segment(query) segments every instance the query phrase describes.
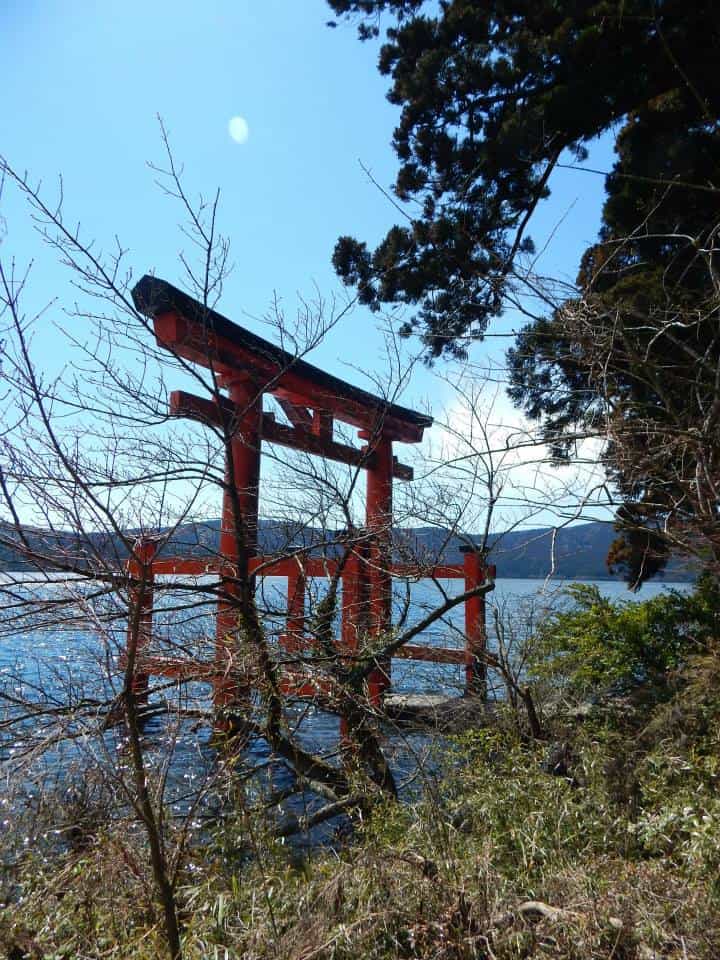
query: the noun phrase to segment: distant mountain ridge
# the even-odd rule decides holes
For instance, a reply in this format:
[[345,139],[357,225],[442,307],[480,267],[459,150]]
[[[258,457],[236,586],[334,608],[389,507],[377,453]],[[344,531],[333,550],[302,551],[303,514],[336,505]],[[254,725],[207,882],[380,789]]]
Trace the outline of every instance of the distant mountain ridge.
[[[608,572],[605,561],[609,547],[616,535],[612,524],[596,521],[560,528],[555,534],[554,551],[552,547],[553,528],[522,529],[491,537],[492,549],[490,560],[496,564],[498,577],[526,579],[552,577],[567,580],[619,580],[623,578]],[[23,531],[35,551],[48,557],[59,554],[76,559],[80,566],[92,565],[93,559],[121,564],[127,558],[127,552],[118,537],[95,533],[85,544],[71,533],[47,531],[28,527]],[[462,563],[461,545],[469,541],[435,526],[395,530],[394,537],[398,557],[408,551],[428,561]],[[220,520],[211,520],[206,522],[184,524],[175,531],[164,551],[166,555],[215,556],[219,548]],[[259,529],[260,551],[268,556],[285,548],[288,544],[312,546],[333,535],[317,529],[261,518]],[[12,539],[12,528],[0,522],[0,570],[22,570],[28,567],[21,554],[7,542]],[[696,575],[692,565],[682,558],[673,558],[660,578],[667,581],[692,581]],[[469,539],[478,542],[479,538],[470,535]]]
[[[598,521],[559,528],[555,533],[554,528],[521,529],[501,534],[491,534],[490,541],[493,545],[489,559],[496,564],[498,578],[544,579],[549,576],[565,580],[622,580],[622,576],[608,572],[606,559],[610,545],[617,536],[612,524]],[[687,582],[696,579],[696,570],[685,558],[673,557],[658,579],[669,581]],[[433,528],[419,528],[410,532],[420,547],[426,546],[430,555],[448,534]],[[451,537],[443,552],[443,559],[450,563],[462,562],[460,547],[466,541],[458,537]]]

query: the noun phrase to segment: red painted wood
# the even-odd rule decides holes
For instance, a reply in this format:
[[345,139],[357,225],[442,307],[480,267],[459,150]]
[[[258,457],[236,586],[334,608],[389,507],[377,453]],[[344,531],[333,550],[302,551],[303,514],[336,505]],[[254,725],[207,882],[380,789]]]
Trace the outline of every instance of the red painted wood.
[[159,345],[184,358],[205,366],[212,364],[215,372],[232,379],[240,370],[249,371],[264,387],[266,391],[289,399],[297,405],[330,411],[339,419],[362,429],[373,429],[378,416],[383,416],[383,429],[392,439],[415,444],[422,439],[424,426],[401,418],[400,413],[392,414],[382,399],[367,395],[367,400],[357,399],[362,392],[339,380],[329,389],[314,379],[310,364],[293,363],[290,356],[286,366],[279,364],[277,360],[244,348],[198,323],[185,318],[174,310],[154,315],[154,332]]
[[316,700],[321,696],[328,696],[332,691],[332,687],[330,683],[320,678],[309,680],[304,680],[287,677],[280,680],[279,686],[280,692],[287,696]]
[[289,652],[295,652],[300,650],[308,644],[305,638],[305,618],[306,578],[305,573],[295,560],[295,572],[288,575],[287,598],[287,616],[286,633],[281,638],[282,645]]
[[[484,594],[479,594],[467,599],[465,603],[466,661],[466,692],[484,695],[487,683],[487,667],[479,658],[485,652],[487,639],[486,630],[486,607]],[[464,553],[465,590],[468,591],[485,582],[486,571],[480,554],[474,551],[468,551]]]
[[[366,469],[373,468],[376,454],[333,441],[331,431],[317,432],[301,424],[290,426],[277,422],[272,413],[265,412],[262,416],[262,438],[269,442],[319,456],[348,465]],[[223,398],[220,403],[182,391],[173,391],[170,395],[170,415],[187,417],[208,425],[215,426],[231,423],[238,413],[231,401]],[[413,480],[413,468],[393,460],[393,475],[396,479]]]
[[[273,576],[290,577],[297,573],[297,560],[292,557],[256,557],[250,564],[251,572],[256,572],[264,576]],[[337,561],[320,558],[305,557],[302,562],[306,577],[328,578],[333,576],[337,569]]]
[[157,656],[146,656],[141,661],[142,669],[146,674],[165,677],[171,679],[186,681],[191,680],[201,680],[214,683],[223,676],[218,674],[218,668],[215,662],[209,662]]
[[[155,575],[186,575],[195,576],[210,575],[222,572],[223,558],[163,557],[152,562]],[[427,579],[460,579],[465,577],[465,568],[460,565],[440,565],[433,567],[425,567],[412,564],[393,564],[390,572],[393,577]],[[297,563],[294,559],[285,557],[257,556],[250,559],[250,573],[258,572],[263,575],[288,576],[297,568]],[[304,566],[307,576],[322,578],[333,576],[337,568],[337,561],[310,557],[304,559]],[[494,567],[488,566],[488,578],[494,579]]]
[[312,423],[313,417],[306,407],[296,405],[289,400],[282,397],[277,397],[277,402],[293,426],[303,426],[309,428]]
[[318,437],[331,441],[333,432],[333,412],[317,409],[313,411],[312,428],[312,433]]
[[234,411],[230,408],[229,401],[218,404],[213,400],[196,396],[185,391],[177,390],[171,392],[169,396],[169,411],[171,416],[193,419],[207,425],[221,427],[223,423],[223,415],[232,418]]
[[[153,572],[157,575],[179,575],[198,576],[215,574],[233,576],[234,568],[220,557],[209,559],[186,557],[164,557],[153,562]],[[297,573],[297,561],[291,557],[278,557],[256,556],[250,558],[248,562],[249,573],[265,576],[274,576],[287,577]],[[338,564],[336,560],[309,557],[302,560],[306,577],[329,578],[336,573]]]
[[[140,538],[134,546],[132,555],[127,564],[127,569],[130,576],[139,581],[143,581],[142,585],[131,585],[129,591],[127,645],[128,651],[133,643],[135,644],[135,661],[133,675],[131,682],[133,692],[141,699],[146,699],[148,694],[149,674],[139,665],[143,657],[143,652],[151,642],[152,634],[154,595],[154,576],[153,561],[157,548],[157,543],[151,538]],[[137,615],[137,632],[134,636],[134,620]]]
[[[392,439],[384,433],[372,441],[376,458],[375,467],[367,472],[366,525],[372,535],[368,563],[370,634],[376,638],[389,630],[391,621],[392,587],[391,573],[392,483],[393,464]],[[369,696],[372,703],[376,703],[378,698],[391,683],[391,665],[389,659],[368,677]]]
[[229,455],[226,459],[226,470],[220,538],[220,554],[231,569],[234,575],[222,577],[216,624],[216,648],[215,655],[218,667],[218,678],[214,686],[214,702],[217,707],[226,706],[235,700],[238,694],[237,681],[230,668],[233,654],[233,638],[237,635],[239,611],[243,602],[243,592],[252,589],[250,563],[257,553],[258,501],[261,454],[260,449],[260,430],[262,410],[262,397],[253,383],[245,379],[235,379],[230,385],[230,398],[235,406],[236,414],[232,426]]
[[361,635],[367,628],[367,608],[366,585],[363,575],[364,560],[356,547],[351,553],[347,560],[343,573],[342,586],[342,602],[341,641],[343,649],[349,651],[357,651]]
[[263,438],[269,442],[326,458],[338,462],[357,467],[366,468],[367,464],[367,457],[361,450],[332,440],[330,434],[317,434],[301,426],[292,427],[278,422],[269,414],[265,414],[263,421]]

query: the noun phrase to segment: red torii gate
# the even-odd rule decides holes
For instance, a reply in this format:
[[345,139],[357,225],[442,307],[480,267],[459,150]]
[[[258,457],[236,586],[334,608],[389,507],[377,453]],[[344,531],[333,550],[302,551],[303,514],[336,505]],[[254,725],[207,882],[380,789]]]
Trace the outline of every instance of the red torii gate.
[[[393,455],[393,442],[418,443],[433,418],[390,402],[339,379],[232,322],[161,279],[146,275],[135,286],[131,294],[137,310],[152,320],[157,344],[179,357],[212,370],[217,386],[229,393],[209,400],[180,390],[170,394],[170,413],[217,425],[232,425],[231,455],[223,499],[219,567],[231,568],[235,584],[251,577],[257,567],[258,496],[262,440],[364,469],[367,474],[366,514],[369,554],[363,566],[351,562],[343,577],[343,640],[346,647],[354,646],[349,612],[351,603],[364,608],[370,635],[379,635],[391,625],[392,544],[392,479],[413,480],[413,471]],[[302,635],[306,576],[296,565],[281,572],[288,576],[288,637]],[[484,644],[484,597],[478,595],[466,603],[466,625],[476,645]],[[471,552],[463,566],[443,568],[447,576],[464,576],[466,583],[482,582],[485,572],[477,555]],[[235,625],[232,606],[226,603],[218,607],[216,659],[222,657],[224,639]],[[365,444],[361,449],[335,440],[332,433],[335,419],[356,428]],[[263,394],[274,396],[291,424],[278,423],[273,414],[263,410]],[[154,562],[154,572],[191,571],[192,562]],[[375,681],[376,698],[389,683],[389,666]],[[216,701],[225,702],[233,694],[226,683],[222,691],[215,682]],[[419,659],[450,660],[420,653],[426,648],[416,648]],[[152,552],[141,560],[153,565]],[[267,573],[281,573],[279,569],[268,567]]]

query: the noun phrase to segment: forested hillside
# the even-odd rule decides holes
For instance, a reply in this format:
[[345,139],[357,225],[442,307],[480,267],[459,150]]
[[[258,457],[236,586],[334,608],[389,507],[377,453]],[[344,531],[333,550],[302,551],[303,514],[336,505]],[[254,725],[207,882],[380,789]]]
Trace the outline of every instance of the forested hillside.
[[[556,532],[553,546],[553,528],[536,528],[491,536],[492,549],[489,559],[496,564],[500,578],[544,578],[550,576],[565,580],[621,580],[623,575],[608,571],[606,556],[616,535],[611,523],[591,522],[562,528]],[[462,562],[461,546],[473,537],[448,536],[448,531],[434,527],[397,530],[395,536],[398,551],[404,548],[423,559],[457,563]],[[210,520],[204,523],[185,524],[177,529],[164,549],[165,555],[215,555],[219,548],[220,520]],[[262,552],[267,555],[282,549],[289,541],[311,545],[323,542],[323,531],[307,527],[296,530],[276,521],[263,520],[260,526],[260,544]],[[69,533],[50,533],[35,530],[27,532],[28,539],[36,546],[42,544],[44,548],[35,552],[47,555],[49,568],[52,557],[61,554],[83,564],[91,561]],[[0,537],[0,569],[13,570],[27,566],[21,554],[7,544],[14,536]],[[693,568],[681,558],[673,558],[661,576],[669,581],[690,581],[695,577]],[[98,535],[94,546],[106,557],[122,562],[128,554],[120,541]]]

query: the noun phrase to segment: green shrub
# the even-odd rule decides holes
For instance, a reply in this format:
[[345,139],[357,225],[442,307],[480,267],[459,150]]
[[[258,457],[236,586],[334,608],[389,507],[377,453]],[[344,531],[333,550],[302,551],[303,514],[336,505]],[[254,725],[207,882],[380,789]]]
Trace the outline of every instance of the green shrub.
[[668,673],[705,649],[713,636],[717,636],[720,617],[720,589],[716,581],[708,577],[701,579],[692,595],[687,596],[673,590],[643,602],[613,601],[602,596],[595,584],[572,584],[563,592],[571,605],[551,614],[540,628],[533,672],[536,677],[550,679],[565,691],[583,695],[610,690],[624,690],[641,683],[655,683],[666,678]]

